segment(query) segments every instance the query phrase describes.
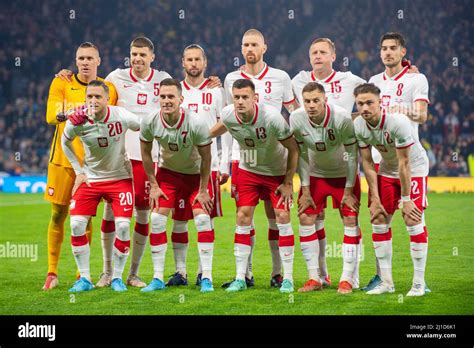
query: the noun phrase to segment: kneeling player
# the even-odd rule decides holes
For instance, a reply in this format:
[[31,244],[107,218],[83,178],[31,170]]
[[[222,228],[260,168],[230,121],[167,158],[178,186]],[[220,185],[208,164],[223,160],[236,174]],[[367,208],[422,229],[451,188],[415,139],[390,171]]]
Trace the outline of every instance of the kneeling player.
[[235,197],[237,205],[237,226],[235,234],[235,245],[234,250],[237,267],[237,276],[225,291],[231,292],[243,290],[247,288],[245,279],[251,250],[251,234],[253,214],[260,199],[265,200],[271,200],[276,216],[276,220],[279,232],[279,251],[283,265],[284,275],[280,291],[284,293],[293,292],[293,278],[294,236],[290,220],[290,209],[293,191],[292,180],[297,167],[298,155],[298,148],[290,129],[288,125],[278,110],[271,106],[256,103],[255,86],[251,80],[241,79],[235,81],[232,88],[233,104],[224,108],[222,112],[222,121],[211,129],[211,136],[218,136],[223,134],[228,130],[232,136],[240,144],[241,154],[239,165],[239,178],[235,193]]
[[325,88],[320,84],[315,82],[310,82],[302,89],[302,96],[304,107],[292,112],[290,116],[290,126],[300,147],[299,170],[302,185],[299,201],[300,237],[301,249],[306,262],[309,275],[309,279],[298,292],[305,292],[322,289],[322,281],[319,275],[319,245],[315,225],[317,214],[321,214],[326,206],[326,198],[332,195],[333,207],[340,210],[344,226],[343,255],[343,272],[340,280],[338,292],[343,294],[352,292],[358,256],[359,233],[357,216],[359,207],[360,193],[360,187],[357,175],[357,146],[350,112],[342,108],[326,104]]
[[[133,189],[130,164],[125,154],[125,134],[128,129],[137,131],[139,127],[138,117],[120,107],[108,106],[108,88],[103,82],[95,80],[89,83],[86,91],[87,115],[84,107],[78,108],[67,123],[62,138],[63,149],[76,174],[71,203],[71,240],[74,257],[80,273],[80,278],[69,291],[74,292],[93,290],[90,273],[90,246],[86,236],[86,226],[91,216],[95,216],[99,202],[103,198],[112,204],[117,232],[114,244],[113,262],[114,266],[111,287],[115,291],[127,291],[122,279],[123,270],[128,257],[130,244],[130,224],[133,208]],[[85,159],[83,167],[72,150],[71,143],[77,135],[81,138],[85,151]]]
[[[151,114],[142,120],[140,136],[143,164],[151,185],[150,196],[150,203],[153,209],[151,216],[152,229],[150,237],[154,275],[150,284],[140,291],[147,292],[164,289],[164,269],[167,244],[166,225],[169,213],[175,208],[179,199],[192,206],[194,219],[198,233],[198,240],[199,256],[202,267],[201,293],[213,291],[212,278],[212,265],[214,242],[214,232],[209,214],[213,206],[212,199],[207,190],[209,179],[211,163],[211,140],[206,122],[198,117],[193,111],[179,107],[183,101],[181,84],[177,80],[171,79],[164,79],[160,84],[160,111]],[[154,138],[161,144],[159,168],[155,176],[151,152]]]
[[[392,243],[390,223],[393,215],[400,203],[402,214],[410,239],[410,251],[414,267],[414,274],[412,287],[406,296],[423,296],[425,292],[425,282],[424,278],[427,256],[428,240],[426,231],[424,227],[424,210],[426,206],[426,186],[428,171],[428,158],[413,129],[407,116],[403,114],[391,114],[382,109],[380,103],[380,89],[372,84],[364,84],[357,87],[354,91],[358,111],[360,115],[354,121],[355,134],[360,147],[364,171],[370,190],[369,205],[373,230],[373,240],[376,256],[380,266],[382,282],[366,293],[371,294],[393,293],[395,290],[392,277]],[[382,157],[378,173],[375,170],[370,144],[378,149]]]

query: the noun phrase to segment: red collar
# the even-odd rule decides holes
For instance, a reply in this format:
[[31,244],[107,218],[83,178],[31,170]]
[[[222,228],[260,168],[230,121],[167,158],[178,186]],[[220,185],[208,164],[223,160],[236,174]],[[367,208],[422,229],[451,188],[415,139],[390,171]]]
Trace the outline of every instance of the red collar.
[[[195,87],[200,90],[201,90],[205,88],[209,83],[209,79],[205,79],[201,84],[199,87]],[[182,82],[184,87],[186,90],[190,90],[191,88],[191,87],[184,79]]]
[[383,73],[383,80],[392,79],[395,81],[399,80],[404,74],[406,74],[410,67],[406,66],[397,74],[394,77],[390,78],[386,75],[386,72]]
[[[255,104],[254,111],[254,116],[251,122],[251,123],[253,126],[256,122],[258,118],[259,113],[259,109],[257,104]],[[237,113],[234,108],[234,113],[238,123],[240,124],[244,124],[244,123],[239,117]]]
[[334,70],[333,69],[331,73],[324,81],[322,80],[317,79],[314,73],[314,71],[311,71],[311,77],[312,81],[323,81],[324,83],[328,83],[333,79],[336,74],[336,71]]
[[161,109],[160,112],[160,118],[164,127],[167,128],[174,128],[179,129],[183,123],[185,118],[185,113],[183,109],[181,107],[181,116],[179,121],[173,126],[169,126],[164,119],[162,113]]
[[370,131],[372,130],[379,129],[383,129],[384,123],[385,125],[386,115],[386,111],[385,109],[381,109],[381,118],[378,124],[374,127],[372,127],[367,121],[366,124],[367,126]]
[[[154,74],[154,70],[155,69],[151,68],[151,71],[148,77],[144,79],[143,80],[147,81],[145,82],[149,82],[152,78]],[[132,68],[130,68],[129,71],[130,76],[133,82],[138,82],[138,79],[133,75]]]
[[264,67],[261,72],[254,76],[252,76],[248,74],[243,71],[240,71],[241,75],[246,79],[250,79],[254,78],[260,80],[262,80],[267,73],[269,69],[268,65],[265,63],[264,62]]
[[310,123],[313,127],[321,127],[326,128],[329,122],[329,120],[331,116],[331,112],[330,108],[328,104],[326,104],[326,114],[321,126],[314,123],[308,118],[308,119]]

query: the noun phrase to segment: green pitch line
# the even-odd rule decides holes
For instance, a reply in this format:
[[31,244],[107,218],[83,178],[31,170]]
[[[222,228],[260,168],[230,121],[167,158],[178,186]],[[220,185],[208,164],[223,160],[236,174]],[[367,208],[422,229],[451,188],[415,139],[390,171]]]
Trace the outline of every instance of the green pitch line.
[[[188,277],[190,285],[184,288],[169,288],[162,292],[143,294],[131,287],[127,293],[116,294],[109,289],[96,289],[88,293],[72,295],[66,291],[74,283],[75,267],[70,245],[69,219],[66,223],[66,230],[59,267],[59,287],[47,293],[41,290],[47,271],[47,229],[50,207],[42,201],[42,194],[0,194],[0,271],[0,314],[181,314],[185,315],[202,314],[214,315],[227,314],[321,314],[325,315],[340,314],[474,314],[474,291],[472,285],[472,269],[474,262],[474,242],[470,220],[473,215],[474,194],[430,194],[426,216],[429,232],[429,252],[426,280],[433,293],[421,298],[408,298],[404,296],[410,290],[413,269],[409,251],[409,238],[399,213],[393,220],[393,273],[396,289],[394,294],[371,296],[357,290],[349,296],[337,295],[336,288],[342,269],[341,246],[343,230],[337,211],[328,208],[326,212],[326,232],[328,240],[328,268],[335,286],[321,292],[285,295],[269,287],[271,259],[267,238],[267,226],[262,204],[257,208],[255,220],[257,235],[254,264],[256,287],[243,293],[229,294],[219,288],[221,283],[234,277],[235,269],[233,246],[235,219],[235,205],[227,194],[223,194],[223,209],[226,216],[215,221],[216,238],[213,276],[216,292],[202,295],[194,285],[198,257],[194,224],[190,224],[190,245],[188,253]],[[360,272],[361,285],[365,285],[375,272],[374,257],[365,194],[361,216],[361,225],[364,238],[364,259],[361,263]],[[92,278],[96,281],[103,265],[100,245],[100,218],[103,209],[100,205],[98,217],[93,220],[94,232],[91,255]],[[306,281],[306,268],[296,236],[294,280],[296,289]],[[33,248],[37,245],[37,259],[29,257],[13,258],[4,253],[7,245],[26,245]],[[147,248],[140,271],[144,280],[149,282],[153,275],[150,252]],[[171,242],[167,254],[165,275],[171,275],[174,271]],[[297,236],[298,224],[295,210],[293,216],[293,228]]]

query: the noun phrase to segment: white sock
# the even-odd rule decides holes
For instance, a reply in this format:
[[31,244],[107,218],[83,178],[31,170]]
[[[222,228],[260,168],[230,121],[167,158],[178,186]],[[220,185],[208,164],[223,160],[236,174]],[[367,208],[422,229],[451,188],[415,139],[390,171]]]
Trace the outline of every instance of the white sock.
[[115,219],[116,231],[116,239],[114,245],[113,261],[113,265],[114,269],[112,279],[118,278],[122,279],[122,276],[129,253],[130,245],[130,218],[125,218],[119,217]]
[[[319,266],[320,274],[323,279],[328,276],[328,273],[326,261],[326,250],[327,240],[325,236],[324,224],[324,220],[316,220],[315,224],[316,232],[318,233],[319,253]],[[323,235],[323,237],[320,236]]]
[[420,284],[425,284],[425,280],[424,278],[426,266],[428,246],[427,239],[424,233],[424,228],[423,223],[413,226],[407,226],[407,230],[410,236],[410,252],[414,268],[414,272],[413,283]]
[[388,225],[384,224],[385,225],[372,225],[374,239],[381,235],[384,240],[377,241],[373,241],[376,256],[379,264],[381,275],[382,280],[390,284],[393,284],[392,273],[392,244],[391,233],[389,232]]
[[188,239],[188,230],[187,221],[173,220],[172,236],[172,240],[173,252],[175,264],[176,271],[180,273],[186,277],[187,274],[186,269],[186,261],[189,242]]
[[279,231],[278,226],[275,219],[268,219],[269,227],[269,245],[271,253],[272,261],[272,277],[279,274],[281,275],[282,271],[282,262],[279,249],[278,241],[279,237],[274,239],[271,235],[279,235]]
[[105,202],[101,230],[101,242],[103,258],[103,272],[110,274],[112,273],[112,257],[115,238],[116,235],[115,230],[115,224],[114,217],[112,209],[112,204]]
[[342,248],[343,254],[343,269],[340,281],[349,281],[353,286],[353,277],[357,263],[357,257],[358,259],[357,250],[357,241],[359,234],[358,227],[348,227],[344,226],[344,240]]
[[356,253],[357,255],[355,268],[352,279],[353,288],[359,288],[360,283],[359,280],[359,272],[360,262],[363,261],[363,256],[364,258],[363,251],[363,240],[361,234],[360,226],[358,226],[359,232],[359,236],[360,236],[358,244],[356,246]]
[[214,244],[214,232],[212,228],[210,216],[206,214],[200,214],[194,217],[194,219],[198,235],[198,241],[199,257],[201,262],[202,272],[202,279],[207,278],[212,281],[212,267]]
[[74,215],[70,217],[72,251],[81,277],[83,277],[89,280],[91,279],[90,274],[90,246],[86,234],[86,228],[88,223],[89,217],[87,216]]
[[150,210],[140,210],[136,209],[135,214],[136,219],[133,237],[132,260],[129,273],[131,275],[138,275],[138,270],[145,250],[149,233],[149,222]]
[[293,283],[293,272],[294,250],[294,234],[292,229],[291,222],[286,224],[277,224],[279,231],[279,249],[282,263],[283,267],[283,278],[289,280]]
[[256,238],[255,233],[255,225],[253,221],[252,219],[252,226],[250,234],[251,244],[250,243],[251,249],[248,262],[248,266],[246,274],[246,277],[250,279],[253,277],[252,264],[253,251],[255,247]]
[[315,225],[299,225],[300,244],[302,253],[306,263],[309,277],[311,279],[321,282],[319,274],[319,245],[316,232]]
[[163,281],[164,277],[165,260],[167,248],[167,241],[166,230],[167,216],[163,215],[153,212],[151,215],[151,224],[152,230],[150,236],[150,241],[154,274],[153,278],[159,279]]
[[236,279],[243,280],[245,281],[245,277],[248,266],[248,258],[251,250],[250,243],[250,234],[251,226],[237,226],[236,227],[234,243],[234,253],[236,260]]

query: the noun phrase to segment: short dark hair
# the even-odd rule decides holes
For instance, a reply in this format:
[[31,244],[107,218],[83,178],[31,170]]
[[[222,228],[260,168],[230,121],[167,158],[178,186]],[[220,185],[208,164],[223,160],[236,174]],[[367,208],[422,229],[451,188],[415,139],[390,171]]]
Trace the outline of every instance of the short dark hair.
[[207,60],[207,57],[204,50],[200,45],[196,44],[189,44],[183,51],[183,58],[185,53],[185,52],[190,49],[197,49],[201,50],[202,55],[204,60]]
[[360,85],[359,85],[355,88],[353,93],[356,98],[359,94],[361,94],[370,93],[375,95],[380,96],[381,91],[375,84],[371,83],[365,83]]
[[397,32],[388,32],[383,35],[382,36],[380,40],[380,48],[382,45],[383,41],[388,40],[394,40],[403,48],[407,47],[406,46],[405,40],[402,34],[401,34]]
[[304,87],[302,91],[302,94],[308,92],[318,91],[324,94],[325,94],[325,90],[323,86],[320,84],[316,82],[308,82]]
[[233,84],[232,89],[241,89],[245,88],[250,87],[253,92],[255,92],[255,86],[253,82],[251,80],[247,79],[237,79]]
[[180,83],[178,80],[170,78],[165,78],[167,79],[163,79],[160,84],[160,87],[167,86],[174,86],[178,89],[179,95],[182,95],[182,88]]
[[98,53],[99,51],[99,50],[97,46],[91,42],[87,41],[82,43],[78,46],[77,50],[78,49],[83,48],[94,48]]
[[154,45],[152,41],[148,38],[143,36],[139,37],[138,37],[131,41],[130,48],[135,47],[140,48],[144,47],[148,47],[151,51],[152,52],[154,52]]
[[87,87],[102,87],[108,96],[109,92],[109,88],[103,81],[97,80],[93,80],[88,83]]

